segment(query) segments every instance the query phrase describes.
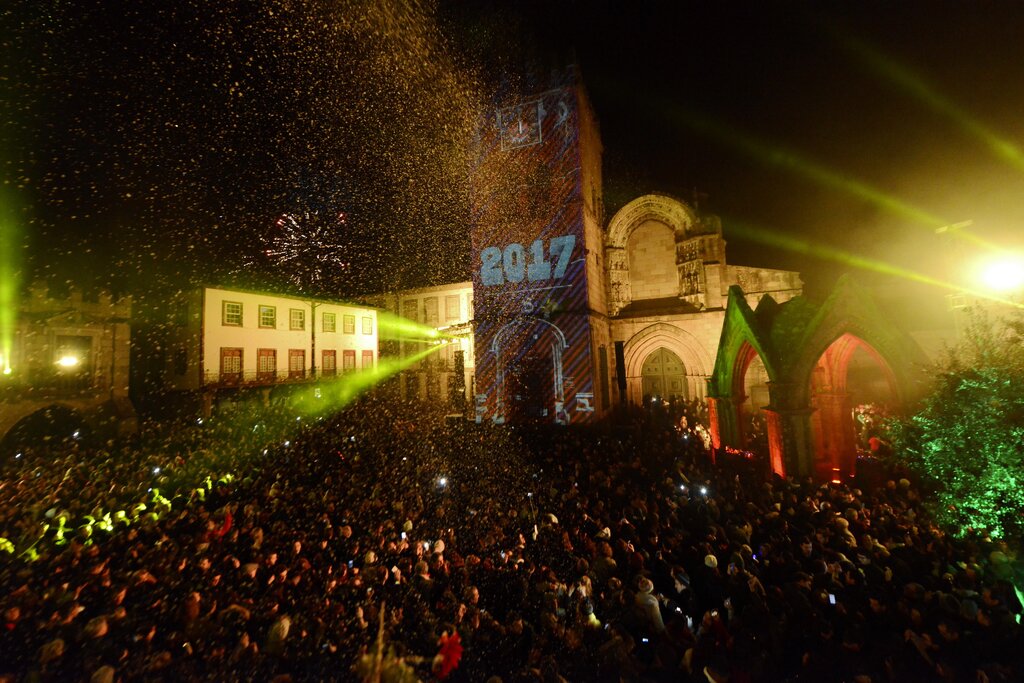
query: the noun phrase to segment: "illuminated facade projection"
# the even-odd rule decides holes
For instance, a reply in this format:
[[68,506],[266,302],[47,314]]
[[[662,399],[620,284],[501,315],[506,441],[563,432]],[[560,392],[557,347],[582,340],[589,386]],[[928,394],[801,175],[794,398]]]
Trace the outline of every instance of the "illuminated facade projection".
[[480,128],[472,177],[471,221],[476,361],[474,412],[476,420],[500,423],[532,420],[568,424],[588,421],[608,408],[608,387],[596,383],[595,348],[609,344],[605,297],[600,275],[601,236],[600,213],[601,190],[600,143],[595,119],[573,68],[554,76],[546,90],[520,100],[501,102]]
[[627,203],[604,225],[600,133],[576,70],[569,68],[537,95],[497,106],[481,129],[473,186],[472,245],[476,371],[473,396],[475,420],[498,423],[533,420],[566,424],[584,422],[606,413],[617,403],[705,401],[723,322],[729,287],[738,284],[753,305],[766,293],[781,303],[801,294],[802,283],[797,272],[727,265],[720,221],[667,194],[647,194]]

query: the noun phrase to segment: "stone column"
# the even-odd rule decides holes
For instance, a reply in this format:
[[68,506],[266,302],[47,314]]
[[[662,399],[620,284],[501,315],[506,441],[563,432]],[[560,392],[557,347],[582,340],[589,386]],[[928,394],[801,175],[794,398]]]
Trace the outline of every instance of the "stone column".
[[814,474],[813,459],[813,445],[811,437],[810,420],[813,410],[808,408],[792,410],[778,409],[766,406],[765,410],[770,454],[770,467],[773,472],[780,475],[801,478]]
[[708,409],[709,429],[711,436],[713,453],[717,452],[721,445],[721,428],[718,410],[718,398],[708,396],[706,400]]
[[821,451],[818,462],[820,470],[817,474],[820,478],[838,483],[854,475],[856,462],[856,435],[851,413],[850,395],[845,392],[816,393],[814,401],[820,413],[820,429]]
[[801,478],[814,475],[814,446],[812,437],[811,420],[814,411],[809,405],[798,405],[795,399],[796,394],[794,384],[787,382],[768,382],[770,405],[764,408],[767,420],[772,470],[785,476]]
[[731,396],[720,396],[714,397],[708,396],[709,418],[712,422],[712,438],[716,449],[726,446],[731,446],[737,448],[743,447],[743,433],[739,408],[742,404],[744,397],[737,399]]

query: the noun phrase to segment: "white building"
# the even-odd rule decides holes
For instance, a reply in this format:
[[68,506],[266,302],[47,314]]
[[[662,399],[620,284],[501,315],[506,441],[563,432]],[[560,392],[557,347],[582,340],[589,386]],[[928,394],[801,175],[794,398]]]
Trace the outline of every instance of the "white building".
[[171,314],[173,318],[166,359],[168,388],[195,391],[243,386],[266,386],[335,376],[339,374],[374,367],[377,361],[378,335],[376,309],[333,301],[235,289],[203,287],[185,293],[174,302]]

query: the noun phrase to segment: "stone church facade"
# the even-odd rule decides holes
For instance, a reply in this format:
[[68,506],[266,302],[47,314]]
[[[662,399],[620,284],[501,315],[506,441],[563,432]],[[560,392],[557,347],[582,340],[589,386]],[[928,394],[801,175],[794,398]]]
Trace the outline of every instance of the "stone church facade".
[[605,233],[606,272],[602,273],[608,293],[608,324],[615,349],[617,394],[620,401],[639,404],[646,398],[704,400],[716,357],[730,286],[739,285],[753,306],[766,294],[781,303],[801,294],[803,284],[797,272],[729,264],[726,259],[726,245],[718,217],[701,214],[685,202],[663,194],[648,194],[631,201],[609,220]]
[[[575,422],[580,411],[595,419],[620,404],[641,404],[646,400],[705,401],[712,375],[730,287],[739,285],[753,306],[766,294],[781,304],[801,294],[803,284],[797,272],[728,264],[720,219],[670,194],[652,193],[634,198],[605,220],[602,175],[602,145],[598,123],[577,73],[571,68],[536,86],[538,94],[498,106],[482,137],[491,144],[481,151],[473,224],[473,280],[431,289],[434,296],[459,296],[471,288],[475,314],[467,328],[474,362],[467,365],[466,394],[457,398],[475,407],[477,419],[499,422],[514,418],[513,396],[538,388],[547,395],[528,411],[533,417],[562,423]],[[486,272],[504,250],[506,270],[525,252],[527,261],[569,232],[576,245],[567,274],[561,281],[527,282],[528,277],[488,279]],[[417,382],[407,376],[442,371],[437,364],[423,363],[407,370],[402,392],[409,397],[428,398],[429,377]],[[501,347],[505,340],[497,330],[527,330],[516,352]],[[560,178],[559,183],[538,183],[531,178]],[[451,385],[450,378],[442,377],[432,384]],[[752,402],[768,392],[750,391]],[[550,289],[577,294],[551,295]],[[550,345],[553,350],[522,348]],[[441,401],[452,396],[440,391]]]

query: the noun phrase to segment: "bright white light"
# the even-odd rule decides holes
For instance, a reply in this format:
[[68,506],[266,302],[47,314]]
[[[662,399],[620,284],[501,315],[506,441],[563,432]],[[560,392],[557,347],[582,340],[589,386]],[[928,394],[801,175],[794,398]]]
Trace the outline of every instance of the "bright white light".
[[981,273],[981,279],[986,286],[996,291],[1003,292],[1009,292],[1024,287],[1024,259],[1013,256],[1007,256],[991,262],[985,265]]
[[153,468],[153,474],[159,474],[161,470],[161,468],[157,466]]
[[72,436],[74,439],[78,439],[80,435],[80,431],[79,430],[75,430],[72,435]]
[[290,445],[290,440],[286,440],[283,445],[286,447],[289,447]]
[[440,477],[438,481],[439,485],[443,487],[447,485],[447,478],[445,477]]
[[77,366],[80,362],[79,357],[72,355],[63,355],[57,362],[58,365],[65,368],[69,368]]
[[682,492],[686,492],[687,490],[687,488],[685,484],[680,484],[680,487],[679,487]]
[[702,495],[707,495],[707,488],[702,486],[700,489],[701,496]]
[[202,425],[203,423],[203,418],[198,418],[196,422],[197,422],[198,425]]
[[22,457],[22,453],[20,452],[15,455],[16,460],[17,459],[19,459]]

